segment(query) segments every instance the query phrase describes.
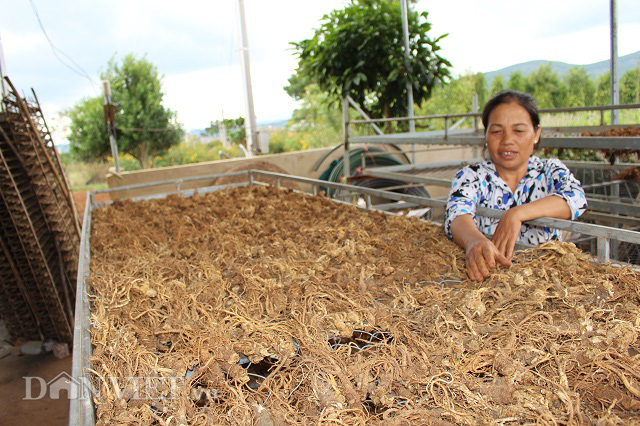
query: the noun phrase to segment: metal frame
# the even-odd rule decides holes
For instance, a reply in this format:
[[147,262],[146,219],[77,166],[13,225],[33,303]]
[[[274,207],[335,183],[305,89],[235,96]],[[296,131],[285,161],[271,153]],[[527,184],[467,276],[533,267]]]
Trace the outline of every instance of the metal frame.
[[76,398],[70,398],[69,425],[95,425],[95,414],[93,401],[91,393],[91,383],[86,373],[90,367],[90,359],[92,352],[89,330],[90,325],[89,321],[90,311],[86,281],[89,276],[90,254],[91,213],[94,202],[94,195],[91,191],[87,197],[84,213],[78,263],[78,268],[76,298],[74,320],[74,325],[72,371],[73,383],[80,392],[76,394]]
[[[482,112],[476,113],[466,113],[444,114],[428,115],[408,117],[398,117],[371,119],[366,119],[354,120],[351,122],[355,124],[370,123],[375,123],[395,121],[405,121],[431,119],[466,118],[481,118]],[[578,107],[554,108],[538,109],[539,113],[543,114],[581,112],[598,111],[603,112],[613,110],[632,109],[636,109],[640,108],[640,103],[635,104],[627,104]]]
[[[384,144],[439,145],[474,146],[484,146],[485,139],[478,125],[479,112],[450,114],[424,115],[423,116],[349,120],[349,115],[344,110],[349,104],[345,98],[343,104],[343,122],[345,155],[348,155],[349,146],[352,142],[373,145]],[[640,150],[640,137],[600,137],[580,136],[558,137],[545,135],[543,141],[544,147],[557,148],[601,149]],[[444,130],[440,131],[412,133],[382,134],[370,136],[349,136],[349,124],[370,124],[392,122],[401,122],[417,120],[437,120],[444,119]],[[605,125],[604,115],[605,111],[617,111],[625,109],[640,109],[640,104],[628,104],[624,105],[614,105],[564,108],[540,109],[538,113],[545,114],[583,112],[600,112],[601,118],[600,126],[561,126],[549,127],[546,131],[543,127],[544,134],[556,132],[577,133],[586,130],[597,131],[619,127],[624,127],[615,123],[611,125]],[[473,119],[473,129],[455,130],[449,124],[450,120],[455,118],[463,120],[468,118]],[[629,125],[635,128],[639,125]]]
[[[393,166],[388,166],[381,168],[370,168],[369,170],[375,169],[393,172],[418,171],[424,171],[432,169],[451,167],[463,167],[467,165],[479,162],[484,160],[484,158],[474,158],[463,160],[454,160],[441,162],[425,163],[409,164]],[[601,170],[622,171],[634,167],[640,167],[640,163],[617,163],[612,165],[606,162],[588,161],[563,160],[564,164],[571,169],[582,169]]]
[[[446,200],[422,197],[314,179],[258,170],[250,170],[238,172],[170,180],[95,191],[88,194],[82,228],[78,269],[74,330],[72,374],[75,383],[80,385],[82,399],[71,399],[70,404],[69,425],[95,425],[95,410],[91,393],[91,385],[87,373],[90,367],[89,361],[92,351],[89,330],[90,326],[89,317],[90,310],[88,290],[86,281],[90,274],[90,238],[92,222],[92,211],[107,203],[95,204],[94,193],[116,193],[134,189],[148,188],[176,183],[176,192],[135,197],[134,201],[165,197],[170,194],[177,194],[188,197],[196,193],[205,193],[229,188],[254,184],[266,184],[255,179],[262,176],[276,178],[276,186],[280,186],[282,179],[311,185],[313,194],[317,194],[320,186],[349,191],[354,194],[360,194],[366,197],[375,196],[391,200],[408,202],[407,206],[445,207]],[[590,235],[598,238],[598,253],[602,260],[607,260],[610,239],[640,244],[640,232],[557,219],[541,218],[528,223]],[[213,186],[185,190],[181,189],[182,183],[228,176],[240,176],[247,175],[247,181],[233,184]],[[477,213],[484,216],[500,218],[505,211],[482,208],[478,208]],[[379,205],[380,210],[385,210],[389,205]],[[370,208],[375,209],[368,201]]]
[[[363,175],[400,181],[411,183],[420,183],[426,185],[430,185],[444,187],[450,187],[453,180],[445,178],[416,175],[386,171],[391,168],[404,167],[402,166],[391,166],[389,167],[367,169],[363,171]],[[628,203],[608,201],[597,198],[594,196],[586,196],[590,209],[593,210],[615,214],[622,214],[635,217],[640,217],[640,206]]]
[[[421,164],[414,164],[380,167],[364,169],[363,175],[407,182],[444,187],[450,187],[451,183],[450,179],[437,176],[419,175],[414,173],[434,171],[445,168],[458,168],[483,160],[478,158],[469,160],[461,160]],[[620,214],[635,217],[640,217],[640,207],[635,200],[619,196],[621,183],[627,185],[627,181],[614,180],[605,182],[583,186],[586,191],[601,188],[609,188],[612,195],[608,196],[597,193],[586,192],[587,198],[591,212],[596,211],[609,213],[608,219],[599,214],[599,220],[604,220],[610,224],[614,224],[616,219],[621,218],[620,224],[626,223]],[[564,161],[571,170],[599,170],[618,171],[640,166],[638,163],[627,163],[610,165],[607,163],[587,161]]]
[[[445,134],[443,137],[437,137],[431,136],[423,132],[424,133],[403,133],[391,135],[377,136],[357,136],[348,138],[350,143],[359,143],[373,145],[385,145],[390,143],[401,144],[436,145],[484,146],[485,142],[484,136],[450,136]],[[542,142],[545,148],[602,149],[631,150],[640,150],[640,137],[598,137],[577,136],[575,137],[544,137]]]

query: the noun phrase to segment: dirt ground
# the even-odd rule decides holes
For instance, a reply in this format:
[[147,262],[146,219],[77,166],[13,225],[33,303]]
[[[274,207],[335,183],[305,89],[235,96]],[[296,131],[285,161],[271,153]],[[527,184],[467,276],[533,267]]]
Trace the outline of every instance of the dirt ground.
[[[71,358],[57,359],[51,354],[36,356],[18,356],[10,354],[0,359],[0,425],[10,425],[14,426],[27,425],[68,425],[69,401],[65,392],[60,399],[52,399],[47,395],[41,399],[35,400],[25,400],[26,392],[26,382],[24,377],[40,377],[47,382],[64,372],[71,373]],[[80,218],[82,219],[87,195],[87,191],[77,191],[73,193]],[[31,396],[35,397],[40,394],[40,388],[38,380],[33,380]],[[109,199],[108,194],[98,194],[97,201],[105,201]]]
[[[0,360],[0,424],[13,426],[28,425],[47,425],[55,426],[68,424],[69,401],[65,392],[60,399],[51,399],[47,394],[43,399],[35,400],[25,400],[26,392],[26,385],[25,376],[40,377],[47,382],[53,379],[62,372],[71,373],[71,357],[63,359],[57,359],[51,354],[36,356],[20,356],[10,355]],[[31,397],[37,397],[40,393],[40,387],[36,379],[32,388]]]
[[[80,220],[82,220],[84,213],[87,195],[88,191],[74,191],[73,194],[74,200],[76,204],[77,209]],[[109,201],[110,199],[108,194],[96,194],[96,201],[99,202]]]

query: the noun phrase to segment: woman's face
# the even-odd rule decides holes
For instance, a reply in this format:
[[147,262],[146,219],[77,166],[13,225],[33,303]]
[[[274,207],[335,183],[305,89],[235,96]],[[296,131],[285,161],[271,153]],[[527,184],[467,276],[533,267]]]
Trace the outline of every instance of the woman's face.
[[493,109],[489,116],[488,127],[486,134],[486,142],[490,157],[498,171],[526,171],[528,166],[528,160],[532,153],[535,145],[540,137],[541,129],[535,130],[528,112],[516,102],[512,102],[499,105]]

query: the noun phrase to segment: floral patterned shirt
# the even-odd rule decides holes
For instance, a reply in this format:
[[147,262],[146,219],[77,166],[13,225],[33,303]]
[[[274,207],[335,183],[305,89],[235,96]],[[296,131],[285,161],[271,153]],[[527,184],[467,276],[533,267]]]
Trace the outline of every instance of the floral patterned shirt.
[[[587,201],[580,183],[559,159],[541,159],[533,155],[529,157],[528,171],[514,192],[498,174],[491,160],[464,167],[457,173],[453,182],[445,212],[444,230],[451,239],[450,224],[457,216],[467,214],[472,216],[479,230],[486,235],[493,235],[499,222],[499,219],[476,216],[476,207],[483,207],[504,210],[553,195],[563,198],[570,208],[572,219],[576,220],[587,208]],[[523,224],[518,242],[536,245],[559,237],[557,229]]]

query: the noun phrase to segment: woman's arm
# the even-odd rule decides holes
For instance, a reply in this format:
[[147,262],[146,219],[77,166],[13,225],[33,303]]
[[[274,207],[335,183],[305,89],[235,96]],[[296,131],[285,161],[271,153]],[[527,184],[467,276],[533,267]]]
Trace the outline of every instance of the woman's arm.
[[457,216],[451,223],[450,231],[454,241],[465,250],[466,256],[466,263],[469,277],[473,280],[480,281],[489,276],[491,271],[496,268],[496,262],[503,266],[508,267],[511,263],[496,247],[496,246],[479,231],[471,215],[465,214]]
[[549,217],[563,219],[572,219],[572,213],[568,203],[560,195],[551,195],[532,202],[511,208],[503,215],[497,227],[492,239],[493,243],[500,253],[510,260],[513,255],[514,249],[520,233],[523,222],[543,217]]

